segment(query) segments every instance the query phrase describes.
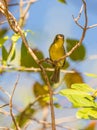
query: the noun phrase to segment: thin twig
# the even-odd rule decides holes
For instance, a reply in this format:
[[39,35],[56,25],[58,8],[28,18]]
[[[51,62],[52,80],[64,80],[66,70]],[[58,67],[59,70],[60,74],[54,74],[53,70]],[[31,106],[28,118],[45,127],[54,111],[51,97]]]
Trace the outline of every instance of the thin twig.
[[36,62],[39,66],[43,75],[44,78],[49,90],[50,102],[51,114],[52,126],[52,130],[56,130],[55,123],[55,116],[53,102],[53,93],[49,80],[46,72],[43,66],[41,65],[43,64],[39,64],[39,60],[36,55],[35,55],[33,51],[29,46],[25,36],[23,33],[23,32],[19,26],[15,18],[10,12],[11,11],[8,11],[6,6],[4,6],[1,2],[0,4],[0,9],[1,13],[3,13],[6,17],[12,30],[16,33],[19,33],[25,46],[32,57]]
[[3,104],[5,105],[0,105],[0,108],[2,108],[10,105],[8,104]]
[[20,130],[20,129],[16,121],[12,110],[13,108],[13,103],[12,102],[14,93],[17,86],[19,79],[19,75],[16,81],[11,95],[9,104],[10,110],[10,114],[12,118],[14,124],[16,128],[16,130]]
[[[25,0],[27,1],[23,1],[23,5],[27,4],[28,2],[33,3],[34,3],[38,0],[29,0],[31,1]],[[9,3],[8,6],[16,6],[20,5],[20,3]]]
[[78,22],[79,18],[80,19],[83,9],[84,6],[82,5],[77,18],[74,18],[74,15],[72,15],[74,21],[82,30],[83,28]]
[[7,127],[0,126],[0,130],[15,130]]
[[2,91],[4,93],[10,98],[11,96],[9,93],[0,86],[0,91]]
[[[35,118],[29,118],[32,120],[38,123],[38,124],[42,124],[46,126],[46,128],[50,128],[52,124],[49,122],[41,120],[39,120]],[[70,130],[75,130],[75,129],[68,126],[64,126],[57,124],[56,125],[56,126],[62,128]]]
[[95,25],[88,26],[87,29],[91,29],[92,28],[97,27],[97,24],[93,24]]
[[33,3],[37,1],[35,0],[30,1],[32,0],[30,0],[27,4],[26,2],[26,6],[24,10],[24,1],[22,0],[20,2],[20,16],[19,25],[22,26],[23,26],[24,23],[26,18],[26,14],[27,14],[29,9],[32,3],[33,5]]
[[[85,20],[84,27],[83,28],[81,26],[81,29],[84,29],[83,30],[82,35],[79,41],[70,51],[65,54],[67,55],[65,55],[56,61],[58,62],[63,59],[65,59],[65,58],[70,56],[82,43],[84,39],[86,34],[88,21],[87,12],[86,4],[85,0],[82,0],[83,4],[84,14]],[[78,25],[76,22],[75,23]],[[80,15],[79,14],[79,16],[80,16]],[[78,19],[78,18],[77,17],[77,19]]]

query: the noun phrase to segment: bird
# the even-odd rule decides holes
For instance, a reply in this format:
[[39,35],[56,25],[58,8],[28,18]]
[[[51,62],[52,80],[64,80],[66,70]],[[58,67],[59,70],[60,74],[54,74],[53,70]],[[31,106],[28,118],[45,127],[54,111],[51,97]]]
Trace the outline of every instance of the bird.
[[49,53],[50,59],[53,63],[54,62],[56,62],[54,65],[53,65],[55,69],[54,72],[51,77],[51,81],[55,83],[58,83],[59,82],[60,74],[60,68],[62,68],[64,66],[65,62],[66,59],[63,59],[59,61],[57,63],[56,61],[66,54],[66,52],[64,46],[64,35],[62,34],[57,34],[54,39],[53,43],[51,44],[49,48]]

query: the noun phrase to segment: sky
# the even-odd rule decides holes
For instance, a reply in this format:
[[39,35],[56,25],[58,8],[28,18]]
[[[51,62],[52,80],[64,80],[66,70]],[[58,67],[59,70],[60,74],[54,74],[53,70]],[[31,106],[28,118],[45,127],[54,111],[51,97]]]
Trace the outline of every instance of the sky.
[[[34,4],[32,6],[29,13],[30,18],[27,22],[26,28],[28,29],[30,28],[34,33],[33,37],[33,41],[39,49],[41,49],[44,53],[47,58],[49,56],[48,49],[54,38],[56,34],[61,33],[65,35],[65,38],[69,38],[80,39],[82,32],[82,30],[77,26],[73,20],[72,15],[77,16],[79,11],[82,4],[82,2],[81,0],[77,1],[73,0],[68,0],[66,5],[61,3],[56,0],[42,0],[38,1]],[[82,65],[81,69],[84,71],[88,71],[92,73],[97,73],[97,71],[95,68],[97,64],[97,63],[96,59],[95,59],[91,61],[90,58],[91,56],[92,58],[95,54],[97,58],[97,37],[96,35],[97,31],[97,27],[96,27],[87,31],[86,36],[83,42],[83,43],[86,48],[87,53],[86,57],[86,61],[80,64]],[[87,1],[88,22],[88,25],[92,25],[97,23],[96,14],[97,10],[96,5],[97,5],[97,1]],[[83,14],[82,12],[82,16],[80,20],[79,21],[81,24],[82,26],[84,23],[84,19]],[[76,67],[79,69],[80,68],[78,63],[76,63]],[[90,68],[89,68],[92,64],[93,67],[90,71]]]
[[[48,49],[54,38],[56,34],[61,33],[65,35],[65,38],[71,38],[80,39],[82,31],[74,22],[72,16],[73,15],[76,17],[78,15],[78,11],[79,11],[82,4],[81,0],[67,0],[67,4],[66,5],[61,3],[56,0],[37,0],[37,2],[32,5],[28,14],[29,18],[27,20],[26,27],[25,25],[25,30],[28,29],[33,30],[31,31],[35,34],[28,36],[28,37],[31,42],[32,40],[31,46],[34,47],[36,46],[37,47],[41,50],[42,50],[46,58],[47,57],[49,56],[48,51]],[[80,63],[72,63],[72,67],[77,69],[81,71],[82,72],[94,73],[97,74],[97,57],[96,58],[91,60],[90,57],[95,55],[97,56],[97,35],[96,37],[97,31],[97,27],[94,28],[89,30],[88,30],[85,38],[83,43],[86,48],[87,52],[86,60],[84,62]],[[23,90],[25,94],[25,99],[26,101],[26,97],[32,93],[30,89],[28,90],[29,87],[36,81],[34,80],[39,80],[37,73],[35,76],[31,74],[23,73],[19,81],[19,86],[18,84],[19,89],[16,90],[16,95],[19,94],[20,89],[21,89],[21,93]],[[12,88],[14,85],[17,75],[17,73],[13,72],[11,72],[11,76],[9,73],[5,73],[2,75],[1,76],[0,81],[0,85],[2,86],[10,92],[11,92]],[[91,25],[97,23],[97,14],[96,16],[97,8],[97,1],[90,1],[86,0],[87,2],[88,19],[89,25]],[[91,86],[95,87],[97,84],[97,79],[94,79],[85,77],[86,82],[90,84]],[[24,100],[23,97],[22,93],[18,96],[22,97],[16,100],[21,103]],[[84,20],[82,16],[80,22],[82,25],[84,22]],[[29,101],[31,100],[29,96],[29,98],[25,104]],[[18,15],[18,11],[16,15],[15,13],[16,17]],[[13,78],[13,80],[10,79]],[[14,15],[14,10],[13,13]],[[10,86],[10,90],[9,88]],[[27,93],[28,91],[28,95]]]

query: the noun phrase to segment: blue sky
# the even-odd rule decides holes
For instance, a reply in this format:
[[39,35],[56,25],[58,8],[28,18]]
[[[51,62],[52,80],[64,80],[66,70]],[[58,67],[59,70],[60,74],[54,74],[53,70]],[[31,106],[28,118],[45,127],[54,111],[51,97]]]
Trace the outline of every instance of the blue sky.
[[[72,16],[73,15],[76,17],[80,8],[82,4],[82,2],[81,0],[77,1],[73,0],[68,0],[66,5],[64,4],[59,3],[57,0],[39,0],[39,1],[32,5],[32,7],[29,14],[30,18],[32,18],[27,21],[27,25],[26,27],[27,29],[31,29],[34,33],[33,37],[33,41],[38,47],[40,49],[43,51],[46,57],[50,54],[48,54],[48,49],[54,38],[56,34],[61,33],[63,33],[67,39],[67,37],[71,38],[80,39],[82,32],[82,31],[74,22]],[[96,37],[97,31],[97,27],[96,27],[87,31],[86,36],[83,42],[83,43],[86,48],[87,52],[86,61],[80,64],[76,63],[75,67],[84,71],[88,71],[92,73],[97,73],[97,69],[95,68],[97,64],[97,61],[95,60],[89,60],[89,57],[93,55],[97,55],[97,35]],[[88,22],[89,26],[90,25],[97,23],[97,18],[96,14],[97,10],[96,4],[97,6],[97,1],[87,1]],[[85,24],[84,23],[83,15],[80,20],[81,25]],[[91,70],[90,68],[91,64],[93,66]]]
[[[48,51],[48,49],[54,38],[57,33],[63,33],[65,36],[66,37],[79,39],[81,37],[81,33],[82,31],[74,22],[72,18],[72,14],[73,15],[76,17],[80,8],[82,3],[81,1],[69,0],[67,1],[67,5],[61,3],[56,0],[39,0],[31,6],[27,21],[25,28],[25,30],[28,29],[32,30],[34,33],[34,35],[31,35],[29,36],[31,41],[32,41],[32,47],[35,46],[42,50],[46,58],[47,57],[49,56]],[[95,28],[88,30],[85,38],[83,44],[85,45],[87,52],[86,60],[83,62],[78,63],[73,63],[71,64],[71,68],[75,68],[79,71],[83,73],[84,72],[93,73],[97,74],[97,59],[91,60],[88,58],[93,55],[97,55],[97,35],[96,37],[97,31],[97,27],[95,27]],[[88,8],[87,9],[88,13],[89,25],[91,25],[97,23],[96,13],[97,11],[97,7],[96,9],[97,2],[93,1],[94,2],[87,1]],[[2,75],[1,81],[1,85],[6,86],[11,86],[12,83],[13,85],[14,80],[9,82],[9,84],[8,85],[8,80],[10,80],[10,74],[6,73]],[[29,83],[25,80],[23,86],[29,86],[31,85],[33,81],[30,82],[28,74],[23,73],[25,74],[21,75],[25,77],[23,78],[29,80]],[[86,81],[87,83],[92,82],[93,79],[92,78],[90,82],[90,79],[86,77]],[[81,17],[80,23],[83,24],[83,17]],[[30,76],[37,81],[38,77],[36,79],[31,75]],[[13,9],[13,15],[16,10]],[[12,79],[16,79],[15,75]],[[96,84],[97,86],[97,83],[95,80]],[[92,65],[92,69],[91,67]]]
[[[49,46],[52,42],[54,38],[54,36],[58,33],[62,33],[67,37],[79,39],[81,35],[81,30],[74,22],[72,18],[72,15],[77,16],[79,10],[81,6],[82,1],[78,1],[72,0],[72,2],[69,0],[67,1],[67,5],[57,2],[57,0],[41,0],[33,4],[29,14],[30,18],[32,18],[27,21],[27,27],[26,25],[27,30],[28,28],[32,30],[35,34],[34,38],[36,38],[35,40],[35,44],[44,51],[45,54],[48,55],[48,50]],[[97,7],[96,9],[97,2],[89,2],[91,1],[87,2],[88,8],[88,13],[89,25],[91,25],[97,23],[96,16]],[[97,31],[97,28],[93,28],[95,29],[90,29],[87,33],[86,37],[84,41],[85,45],[86,45],[87,49],[91,49],[91,47],[93,47],[97,41],[96,35],[95,35]],[[80,21],[82,25],[84,23],[83,18]],[[96,52],[95,48],[94,48],[90,51],[92,52]],[[89,42],[91,43],[88,43]]]
[[[76,17],[81,6],[81,0],[67,0],[67,5],[59,3],[57,0],[38,0],[36,3],[31,6],[29,14],[29,18],[28,18],[26,26],[25,25],[25,30],[28,29],[32,30],[34,33],[34,35],[30,36],[31,40],[33,41],[32,46],[32,47],[35,46],[42,50],[46,58],[47,56],[48,58],[48,49],[54,38],[56,34],[61,33],[63,33],[65,36],[66,37],[79,39],[81,36],[81,30],[74,22],[72,18],[72,14],[73,15]],[[81,71],[82,73],[84,72],[93,73],[97,74],[97,59],[91,60],[88,58],[93,55],[97,55],[97,27],[94,28],[89,30],[88,30],[85,38],[83,43],[84,43],[85,46],[87,51],[87,56],[85,61],[81,63],[72,63],[72,67],[74,67]],[[21,76],[19,83],[19,89],[16,90],[16,95],[20,93],[20,88],[22,93],[22,91],[24,91],[25,95],[25,99],[28,95],[32,94],[31,90],[28,90],[29,86],[30,88],[31,86],[35,80],[35,78],[38,79],[31,74],[22,73]],[[13,86],[17,76],[17,73],[12,72],[11,74],[7,73],[2,74],[0,80],[0,85],[9,91],[12,91],[7,87],[11,87],[11,90]],[[91,25],[97,23],[97,13],[96,15],[97,9],[97,1],[91,1],[87,0],[88,9],[87,7],[89,25]],[[92,86],[96,86],[97,84],[97,79],[87,78],[86,77],[86,82],[90,84]],[[23,102],[20,100],[24,100],[23,95],[21,94],[22,95],[18,95],[22,98],[16,99],[21,102]],[[83,24],[84,20],[83,21],[83,17],[80,21],[81,24]],[[10,79],[13,78],[13,80]]]

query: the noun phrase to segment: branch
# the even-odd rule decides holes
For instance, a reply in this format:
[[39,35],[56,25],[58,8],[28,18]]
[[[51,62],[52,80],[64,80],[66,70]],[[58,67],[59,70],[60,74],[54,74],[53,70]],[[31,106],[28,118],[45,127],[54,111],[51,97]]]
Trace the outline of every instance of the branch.
[[74,18],[74,15],[72,15],[74,21],[79,27],[83,29],[83,28],[78,22],[79,18],[80,19],[83,9],[84,6],[82,5],[77,18]]
[[[31,1],[26,0],[24,2],[23,0],[23,5],[30,3],[31,3],[31,4],[36,2],[38,0],[29,0]],[[18,3],[9,3],[8,6],[17,6],[21,4],[17,2]]]
[[[79,14],[77,18],[73,18],[75,22],[83,31],[82,30],[82,35],[79,41],[70,51],[65,54],[67,55],[65,55],[56,61],[58,62],[63,59],[65,59],[65,58],[70,56],[82,43],[84,39],[86,34],[88,21],[87,12],[87,8],[85,0],[82,0],[83,4],[81,8],[81,12],[80,10]],[[84,27],[81,26],[78,22],[79,19],[81,15],[82,11],[82,8],[84,10],[84,14],[85,20]]]
[[[2,66],[4,65],[0,66],[0,68],[1,72],[14,71],[14,70],[17,71],[22,71],[35,72],[41,72],[41,70],[38,66],[38,68],[31,67],[29,68],[22,66],[18,67],[14,66]],[[64,73],[74,73],[76,71],[71,70],[67,70],[61,69],[60,71]],[[43,69],[46,71],[47,73],[47,71],[52,72],[54,71],[54,68],[47,68],[49,67]]]
[[18,83],[19,77],[19,75],[14,86],[11,97],[10,98],[9,106],[10,108],[10,114],[12,118],[14,124],[16,128],[16,130],[20,130],[20,129],[15,119],[13,112],[12,113],[13,106],[12,102],[14,93]]
[[22,0],[20,2],[20,17],[19,24],[21,27],[24,23],[26,18],[26,14],[27,14],[30,7],[33,3],[37,1],[38,0],[31,0],[28,2],[25,3],[27,4],[25,8],[26,9],[22,9],[25,7],[23,7],[24,5],[24,1]]
[[0,108],[2,108],[10,105],[8,104],[3,104],[5,105],[0,105]]
[[[58,62],[62,60],[62,59],[66,59],[65,58],[70,56],[82,43],[85,37],[86,33],[87,30],[94,27],[97,27],[97,24],[96,24],[89,26],[88,25],[88,21],[87,10],[87,6],[85,0],[82,0],[83,4],[80,10],[77,18],[76,17],[75,19],[73,15],[74,22],[84,31],[82,31],[82,35],[79,41],[70,51],[65,54],[67,55],[65,55],[56,61]],[[85,21],[83,28],[78,22],[78,21],[80,18],[81,14],[84,9],[84,13]]]
[[43,65],[39,63],[39,59],[37,57],[34,53],[33,51],[29,46],[25,36],[23,33],[23,32],[20,27],[14,16],[9,12],[11,11],[8,11],[6,5],[7,7],[6,2],[6,0],[4,0],[5,4],[4,6],[0,1],[0,12],[4,14],[7,19],[12,30],[16,33],[20,34],[21,37],[23,42],[29,53],[39,66],[43,75],[44,78],[49,90],[50,100],[51,115],[52,125],[52,130],[56,130],[55,125],[55,116],[53,102],[53,91],[50,84],[47,74],[43,66],[41,66]]

